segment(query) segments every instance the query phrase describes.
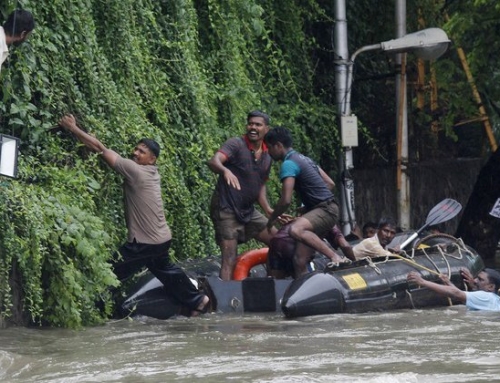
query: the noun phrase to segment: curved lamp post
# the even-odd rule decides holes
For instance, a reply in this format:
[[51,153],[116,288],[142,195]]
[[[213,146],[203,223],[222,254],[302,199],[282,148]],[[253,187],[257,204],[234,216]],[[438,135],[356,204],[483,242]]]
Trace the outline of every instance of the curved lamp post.
[[345,102],[343,108],[343,115],[351,115],[350,105],[352,81],[353,79],[353,68],[355,59],[360,53],[368,51],[379,50],[388,53],[396,53],[413,52],[418,57],[425,60],[431,60],[436,59],[445,53],[450,43],[446,32],[439,28],[430,28],[409,34],[397,39],[393,39],[388,41],[362,47],[357,50],[351,57],[348,69],[346,83],[346,91]]
[[[356,57],[362,52],[379,50],[388,53],[396,53],[413,52],[418,57],[427,60],[436,59],[446,52],[450,42],[446,32],[439,28],[430,28],[409,34],[399,38],[359,48],[351,57],[347,67],[345,94],[341,106],[341,133],[343,145],[346,149],[343,173],[349,174],[349,169],[353,169],[352,152],[352,147],[357,145],[357,122],[356,117],[352,115],[351,108],[351,94],[353,78],[353,68]],[[354,220],[354,186],[352,178],[346,175],[343,184],[343,192],[341,196],[342,204],[342,217],[341,221],[344,226],[343,230],[344,234],[348,234],[352,229],[351,224]]]

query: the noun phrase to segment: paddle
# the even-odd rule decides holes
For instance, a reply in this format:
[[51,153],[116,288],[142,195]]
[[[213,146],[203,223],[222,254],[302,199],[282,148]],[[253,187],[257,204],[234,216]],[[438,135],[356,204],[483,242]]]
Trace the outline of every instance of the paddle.
[[460,203],[455,200],[451,199],[445,199],[437,204],[429,213],[426,220],[425,224],[400,245],[400,249],[402,250],[415,239],[417,238],[420,233],[428,227],[434,225],[447,221],[454,217],[461,211],[462,207]]

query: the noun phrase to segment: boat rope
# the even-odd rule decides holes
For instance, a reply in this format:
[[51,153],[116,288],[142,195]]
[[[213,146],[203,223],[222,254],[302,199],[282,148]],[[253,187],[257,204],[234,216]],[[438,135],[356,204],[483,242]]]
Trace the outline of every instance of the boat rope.
[[372,267],[377,274],[381,275],[382,273],[380,269],[378,267],[373,261],[371,257],[368,256],[368,257],[363,258],[362,260],[366,261],[369,267]]
[[[419,264],[416,262],[412,260],[406,259],[403,257],[402,259],[408,261],[413,264],[411,265],[417,266],[435,275],[440,276],[441,273],[435,271],[424,266]],[[448,261],[445,256],[445,255],[442,251],[441,254],[443,257],[447,265],[448,273],[448,279],[451,278],[451,268]],[[408,290],[406,290],[407,295],[408,295],[413,308],[415,309],[415,307],[413,301],[411,292]],[[439,270],[439,269],[435,264],[430,258],[426,252],[422,249],[424,253],[431,263]],[[450,297],[447,298],[448,304],[449,306],[453,306],[453,303]]]
[[462,250],[463,250],[468,254],[473,256],[475,255],[474,252],[469,249],[465,244],[462,238],[458,238],[457,240],[458,242],[461,246],[458,247],[459,252],[462,258]]
[[[456,245],[455,246],[455,247],[459,254],[458,256],[452,255],[454,254],[445,253],[446,256],[454,258],[458,260],[464,259],[463,258],[462,250],[463,250],[460,246]],[[444,251],[439,245],[438,247],[439,250],[442,254]]]
[[[439,244],[431,247],[436,248],[446,264],[448,281],[451,277],[451,266],[447,257],[451,257],[455,259],[460,260],[464,258],[464,254],[474,255],[474,252],[472,251],[466,246],[461,238],[457,238],[453,244]],[[385,261],[388,262],[390,257],[402,260],[414,266],[427,271],[432,274],[438,276],[440,275],[439,268],[435,262],[430,256],[425,248],[419,248],[438,272],[416,262],[414,259],[416,248],[411,248],[411,255],[404,251],[401,252],[402,255],[398,254],[391,254],[387,256]],[[416,309],[411,291],[407,288],[406,293],[413,308]],[[449,307],[453,306],[453,301],[449,296],[447,299]],[[468,291],[468,287],[466,283],[464,283],[465,291]],[[458,255],[454,254],[458,253]]]
[[[451,278],[451,266],[448,257],[460,260],[464,258],[464,254],[476,255],[464,244],[463,239],[457,238],[454,243],[448,244],[439,244],[426,249],[422,248],[418,249],[412,248],[410,253],[403,250],[400,254],[393,253],[387,254],[384,261],[374,263],[371,257],[362,258],[364,259],[369,267],[373,268],[377,274],[381,275],[381,271],[376,264],[388,262],[392,260],[400,260],[410,264],[415,267],[426,271],[438,277],[442,274],[447,274],[448,280]],[[438,252],[443,259],[446,265],[447,273],[441,273],[440,269],[436,263],[431,257],[429,251]],[[423,253],[428,260],[433,266],[435,270],[427,267],[415,261],[415,250],[419,250],[420,254]],[[412,292],[408,289],[405,291],[411,304],[414,309],[416,308],[413,299]],[[450,307],[454,305],[452,300],[449,296],[447,300]],[[469,287],[465,284],[466,292]]]
[[417,309],[416,308],[414,304],[412,295],[410,291],[408,290],[406,290],[406,294],[407,294],[411,303],[413,309]]
[[[434,266],[435,270],[439,273],[440,271],[439,267],[436,264],[431,258],[428,254],[425,249],[422,249],[423,252],[426,257],[430,263]],[[442,255],[446,262],[448,267],[448,275],[450,275],[450,268],[449,264],[446,260],[443,252],[441,250],[440,253]]]
[[418,263],[412,259],[407,258],[398,254],[390,254],[392,255],[388,255],[387,258],[395,258],[400,259],[415,266],[425,270],[431,273],[432,274],[439,275],[440,273],[426,267]]
[[411,256],[406,253],[407,252],[403,250],[402,253],[403,254],[407,257],[411,259],[415,258],[414,257],[414,255],[416,248],[412,248],[411,251]]
[[[451,267],[448,260],[448,256],[459,260],[464,258],[463,250],[472,255],[472,253],[464,244],[462,239],[457,239],[457,242],[452,244],[456,250],[460,254],[457,256],[452,253],[445,252],[444,246],[440,245],[435,246],[442,257],[447,266],[448,273],[447,274],[448,279],[452,278],[451,277]],[[413,264],[434,274],[438,275],[441,273],[429,269],[424,266],[419,264],[412,260],[406,260]],[[426,249],[421,249],[427,258],[434,266],[438,271],[439,269],[434,261],[433,261],[425,250]],[[413,307],[415,309],[411,293],[407,290],[408,296]],[[449,307],[453,306],[452,298],[447,297]],[[412,248],[412,256],[413,258],[414,252]],[[467,285],[465,284],[466,290],[468,290]]]
[[[430,257],[427,252],[425,248],[415,249],[417,248],[411,248],[411,254],[410,254],[403,250],[400,255],[395,253],[391,254],[386,257],[386,262],[390,257],[400,259],[415,266],[425,270],[435,275],[440,275],[439,268],[434,261]],[[459,255],[455,255],[449,252],[440,244],[434,246],[431,248],[437,248],[437,250],[441,255],[446,263],[448,271],[448,277],[450,277],[451,271],[451,267],[447,258],[447,257],[451,257],[455,259],[460,260],[464,258],[464,252],[469,254],[473,254],[472,251],[467,248],[461,238],[456,238],[454,243],[447,245],[454,247],[454,251],[456,250]],[[414,261],[415,251],[419,250],[423,252],[428,260],[432,263],[436,270],[439,271],[432,270]]]

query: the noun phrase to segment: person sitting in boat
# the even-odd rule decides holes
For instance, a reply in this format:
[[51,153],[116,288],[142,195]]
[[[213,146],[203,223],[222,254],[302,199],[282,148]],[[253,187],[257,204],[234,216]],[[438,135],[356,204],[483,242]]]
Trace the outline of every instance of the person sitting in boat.
[[373,222],[370,221],[363,225],[364,226],[360,229],[358,225],[355,225],[351,232],[351,233],[346,236],[345,237],[346,240],[350,242],[355,242],[357,243],[363,239],[373,237],[377,232],[377,223]]
[[418,273],[414,271],[410,272],[407,277],[408,282],[416,283],[420,286],[433,291],[440,295],[455,299],[464,304],[471,310],[500,311],[500,296],[498,295],[500,290],[500,273],[496,270],[487,267],[474,278],[468,269],[462,269],[461,274],[466,286],[472,291],[463,291],[451,283],[447,275],[442,274],[439,276],[443,283],[441,284],[426,280]]
[[371,221],[364,224],[362,230],[362,235],[364,239],[373,237],[374,236],[377,234],[377,230],[378,226],[377,223]]
[[[271,240],[268,252],[267,261],[267,271],[268,275],[277,279],[283,279],[291,276],[295,278],[299,276],[295,274],[294,267],[294,263],[293,259],[297,241],[291,236],[290,232],[291,224],[289,223],[280,228],[275,236]],[[351,260],[355,260],[351,245],[348,242],[336,224],[325,236],[325,240],[335,249],[340,249],[345,256]],[[315,254],[312,254],[309,263],[313,260]]]
[[390,218],[383,218],[379,221],[376,234],[372,237],[366,238],[352,248],[356,260],[362,259],[368,257],[372,258],[388,256],[400,249],[388,249],[387,247],[391,242],[395,236],[397,228],[395,221]]

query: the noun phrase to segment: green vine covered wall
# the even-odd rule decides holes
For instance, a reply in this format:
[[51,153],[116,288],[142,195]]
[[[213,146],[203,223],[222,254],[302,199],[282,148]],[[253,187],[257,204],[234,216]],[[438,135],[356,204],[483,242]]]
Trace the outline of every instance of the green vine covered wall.
[[[32,323],[74,327],[99,323],[111,315],[112,305],[109,291],[117,282],[108,264],[112,252],[125,238],[125,230],[120,179],[95,155],[89,152],[70,135],[57,128],[58,119],[65,113],[74,113],[82,127],[120,154],[128,155],[139,138],[152,137],[160,143],[162,151],[159,161],[167,218],[174,235],[172,254],[177,259],[194,258],[217,253],[208,207],[215,179],[205,163],[226,138],[243,133],[246,115],[252,109],[263,109],[271,115],[272,124],[284,124],[294,131],[297,146],[318,159],[329,152],[328,163],[334,163],[336,135],[334,108],[323,103],[314,90],[315,62],[311,59],[315,44],[307,29],[318,20],[329,20],[316,1],[215,0],[84,0],[10,1],[0,7],[2,22],[16,6],[30,10],[35,16],[37,26],[29,41],[14,51],[0,73],[0,132],[22,139],[18,179],[0,179],[0,300],[2,317],[18,323]],[[270,198],[275,201],[279,185],[274,176],[270,183]],[[20,307],[28,318],[19,319],[14,312]]]

